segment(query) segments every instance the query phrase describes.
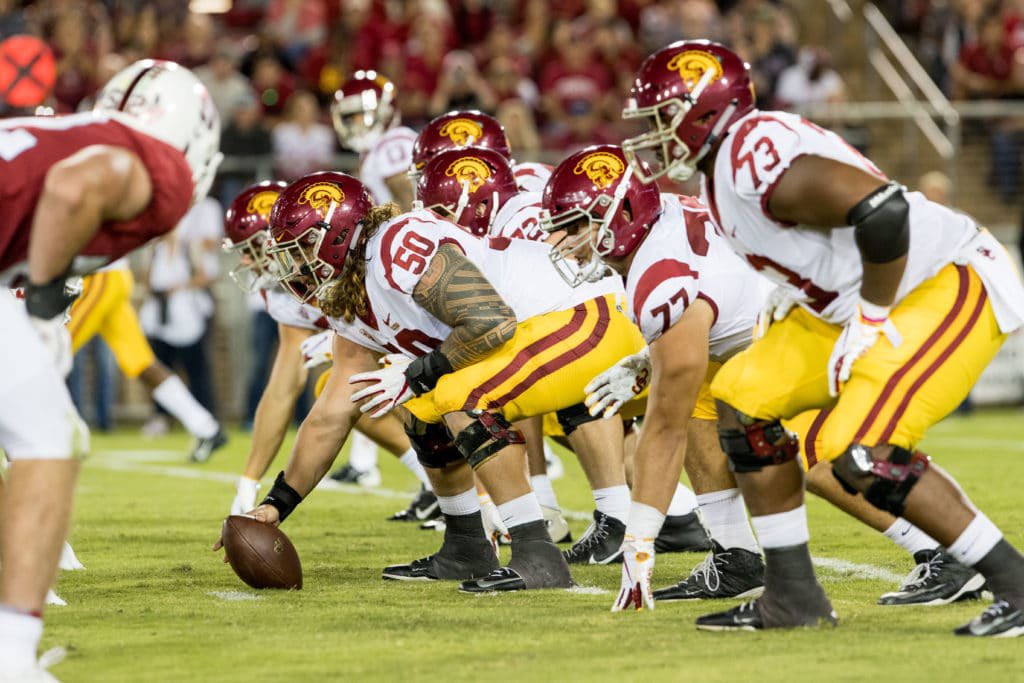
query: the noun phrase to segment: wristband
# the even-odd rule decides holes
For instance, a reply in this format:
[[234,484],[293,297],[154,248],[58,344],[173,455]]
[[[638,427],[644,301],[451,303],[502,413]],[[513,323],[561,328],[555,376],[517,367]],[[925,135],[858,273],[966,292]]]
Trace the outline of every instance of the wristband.
[[858,305],[860,316],[862,320],[871,324],[879,325],[885,322],[888,317],[891,307],[887,306],[878,305],[861,298]]
[[453,368],[449,360],[439,350],[435,349],[429,353],[412,361],[405,371],[405,375],[410,387],[418,397],[433,390],[439,380],[443,375],[453,372]]
[[24,287],[24,296],[26,308],[30,316],[40,319],[49,320],[58,316],[73,302],[73,298],[68,297],[65,290],[65,276],[61,275],[43,284],[38,285],[30,282]]
[[284,478],[284,473],[282,470],[277,477],[269,493],[260,504],[263,505],[270,505],[276,508],[279,513],[279,521],[282,522],[286,519],[302,500],[302,496],[289,485],[287,483]]

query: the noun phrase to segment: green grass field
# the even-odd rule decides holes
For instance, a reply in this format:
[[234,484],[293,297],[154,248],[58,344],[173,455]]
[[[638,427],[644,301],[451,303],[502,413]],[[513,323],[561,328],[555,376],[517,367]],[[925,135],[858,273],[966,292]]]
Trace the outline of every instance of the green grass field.
[[[414,479],[392,459],[382,460],[387,490],[373,494],[351,489],[316,491],[284,526],[304,562],[305,586],[301,592],[252,591],[209,549],[233,496],[233,481],[244,459],[249,436],[237,432],[229,446],[205,466],[185,465],[183,435],[145,442],[133,432],[94,437],[94,452],[81,477],[71,540],[88,571],[62,574],[58,590],[70,606],[49,609],[43,649],[62,644],[70,653],[52,672],[64,681],[237,681],[474,680],[817,681],[1024,680],[1024,641],[956,639],[949,631],[984,608],[977,602],[937,608],[881,608],[873,603],[912,567],[908,555],[818,500],[809,501],[813,554],[821,560],[820,575],[842,620],[839,629],[759,634],[697,633],[693,618],[723,605],[673,603],[642,613],[612,614],[608,611],[619,582],[619,567],[586,567],[573,572],[582,589],[475,597],[458,593],[455,584],[400,584],[380,581],[381,567],[434,552],[441,535],[383,519],[406,504]],[[1024,480],[1024,421],[1020,412],[1008,411],[951,419],[935,428],[925,446],[1018,545],[1024,543],[1020,482]],[[554,484],[564,509],[587,513],[593,504],[576,460],[563,454],[567,475]],[[663,555],[658,558],[655,585],[672,583],[701,559],[699,555]],[[577,518],[572,529],[581,534],[587,523]]]

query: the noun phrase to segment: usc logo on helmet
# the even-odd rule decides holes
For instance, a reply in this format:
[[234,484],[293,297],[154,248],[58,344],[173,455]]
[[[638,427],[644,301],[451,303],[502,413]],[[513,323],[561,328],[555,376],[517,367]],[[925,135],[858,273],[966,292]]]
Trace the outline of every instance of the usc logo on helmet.
[[263,191],[252,196],[247,203],[246,210],[248,214],[256,214],[263,218],[267,218],[279,194],[278,192],[270,191]]
[[492,176],[491,168],[481,159],[474,157],[464,157],[452,162],[446,170],[445,175],[449,177],[453,177],[461,184],[468,181],[469,187],[469,193],[473,193],[483,185],[486,180]]
[[606,152],[596,152],[583,157],[574,168],[574,174],[579,175],[585,175],[599,188],[603,189],[608,187],[624,173],[625,169],[623,161],[616,155]]
[[461,146],[465,146],[478,141],[482,138],[483,132],[482,126],[478,123],[470,119],[462,118],[456,118],[444,124],[439,130],[439,134],[448,137],[456,144]]
[[711,54],[698,50],[688,50],[674,56],[666,65],[669,70],[678,72],[688,88],[692,89],[708,71],[712,71],[711,83],[722,77],[722,67],[718,60]]
[[298,204],[307,204],[320,214],[324,220],[329,220],[328,214],[334,205],[339,204],[345,200],[345,195],[339,186],[333,183],[316,183],[306,188],[301,194],[298,200]]

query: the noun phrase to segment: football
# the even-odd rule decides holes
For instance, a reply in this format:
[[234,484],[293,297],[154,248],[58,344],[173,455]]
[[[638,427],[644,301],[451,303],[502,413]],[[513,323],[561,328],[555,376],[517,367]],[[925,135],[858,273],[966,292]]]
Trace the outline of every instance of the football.
[[234,571],[245,583],[254,588],[302,589],[302,572],[300,560],[294,545],[279,528],[242,515],[231,515],[225,519],[222,529],[222,539],[228,561]]

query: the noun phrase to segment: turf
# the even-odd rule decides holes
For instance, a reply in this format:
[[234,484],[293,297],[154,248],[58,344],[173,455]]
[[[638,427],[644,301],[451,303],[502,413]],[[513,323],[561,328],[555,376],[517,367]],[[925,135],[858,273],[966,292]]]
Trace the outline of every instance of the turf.
[[[243,463],[248,436],[240,433],[205,467],[184,464],[185,437],[178,435],[145,442],[132,432],[93,436],[94,453],[81,478],[71,541],[88,571],[62,574],[58,590],[70,606],[49,609],[43,647],[65,646],[69,656],[52,671],[64,681],[213,681],[516,680],[520,681],[667,680],[733,681],[1024,680],[1024,640],[984,641],[952,637],[950,630],[984,608],[977,602],[937,608],[881,608],[874,600],[912,567],[907,554],[818,500],[809,501],[813,555],[864,566],[819,571],[842,621],[838,629],[760,634],[708,634],[694,631],[693,620],[713,607],[707,604],[666,604],[651,612],[611,614],[608,610],[619,582],[618,567],[586,567],[573,572],[584,589],[476,597],[459,594],[453,584],[396,584],[379,580],[383,565],[412,559],[436,550],[440,535],[382,520],[405,504],[416,483],[395,460],[382,458],[386,486],[404,495],[368,494],[352,489],[316,492],[284,526],[302,556],[306,585],[301,592],[252,591],[243,585],[209,548],[233,497],[233,476]],[[925,446],[1017,544],[1024,542],[1019,482],[1024,481],[1024,423],[1019,412],[1004,411],[948,420],[935,428]],[[577,463],[563,454],[567,474],[554,485],[564,508],[586,512],[592,503]],[[664,555],[658,557],[655,585],[672,583],[701,559],[696,555]],[[576,520],[573,533],[582,533],[586,522]]]

